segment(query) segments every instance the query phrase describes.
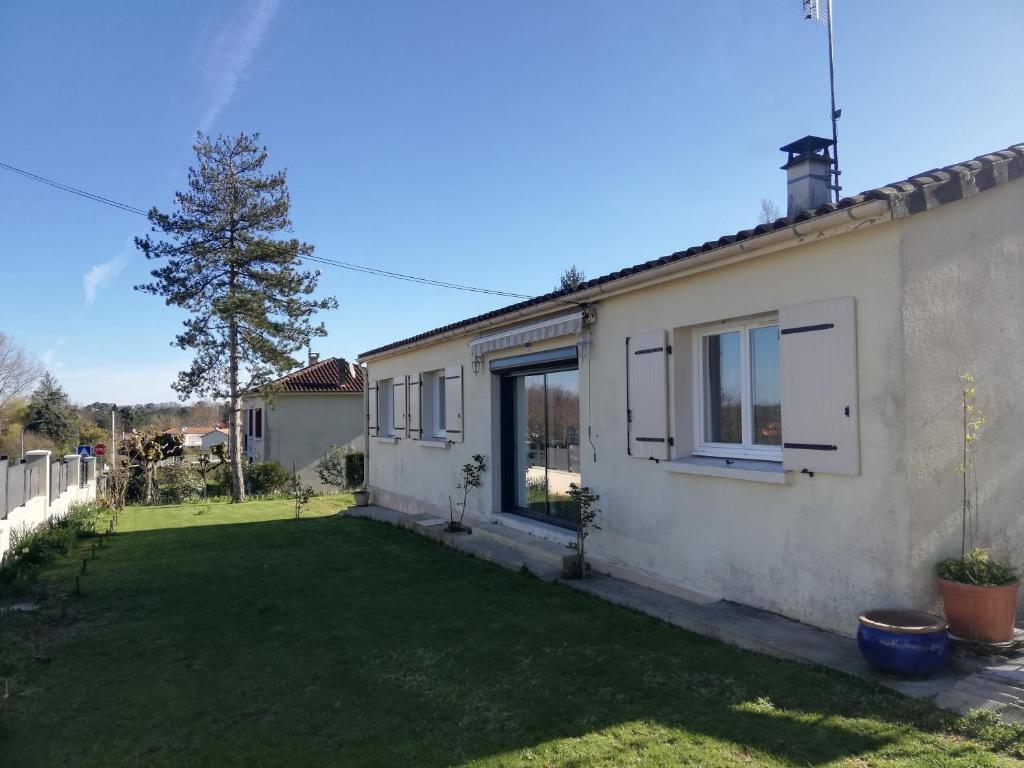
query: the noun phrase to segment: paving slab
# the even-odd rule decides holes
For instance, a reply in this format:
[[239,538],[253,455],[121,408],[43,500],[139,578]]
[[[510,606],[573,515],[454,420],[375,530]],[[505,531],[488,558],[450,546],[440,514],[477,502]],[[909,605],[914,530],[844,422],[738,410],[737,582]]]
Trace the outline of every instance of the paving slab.
[[645,614],[681,628],[739,648],[787,660],[837,670],[895,690],[912,697],[929,699],[942,708],[964,714],[980,708],[995,713],[1008,722],[1024,722],[1024,659],[966,660],[957,657],[945,672],[927,680],[911,680],[882,674],[868,665],[859,652],[855,640],[761,610],[722,600],[696,602],[606,575],[594,574],[583,580],[561,579],[561,558],[567,553],[564,545],[542,539],[514,529],[467,517],[472,533],[447,533],[437,517],[409,514],[373,505],[351,508],[344,514],[388,523],[437,540],[453,548],[516,571],[526,567],[536,576]]

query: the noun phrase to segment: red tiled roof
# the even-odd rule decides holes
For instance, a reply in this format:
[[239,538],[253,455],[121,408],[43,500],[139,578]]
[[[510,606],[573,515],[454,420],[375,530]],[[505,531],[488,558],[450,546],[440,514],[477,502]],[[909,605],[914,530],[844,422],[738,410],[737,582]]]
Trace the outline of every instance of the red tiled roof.
[[286,392],[326,392],[359,393],[363,392],[363,382],[361,368],[348,362],[343,358],[328,358],[288,374],[272,383]]

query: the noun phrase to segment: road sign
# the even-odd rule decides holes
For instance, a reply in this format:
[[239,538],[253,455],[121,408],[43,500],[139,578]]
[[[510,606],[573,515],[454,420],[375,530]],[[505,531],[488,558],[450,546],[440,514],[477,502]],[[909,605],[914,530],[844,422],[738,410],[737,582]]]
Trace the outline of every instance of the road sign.
[[92,455],[92,447],[89,445],[80,445],[76,447],[76,452],[78,455],[87,457]]
[[107,448],[105,444],[100,443],[93,446],[93,455],[100,457],[105,455],[107,451]]

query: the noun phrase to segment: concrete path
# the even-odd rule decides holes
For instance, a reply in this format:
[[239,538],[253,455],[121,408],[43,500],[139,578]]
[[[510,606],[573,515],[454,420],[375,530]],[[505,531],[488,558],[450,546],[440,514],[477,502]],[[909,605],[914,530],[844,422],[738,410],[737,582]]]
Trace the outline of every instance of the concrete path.
[[443,542],[454,548],[515,571],[525,567],[542,580],[555,582],[651,616],[684,629],[747,650],[787,660],[834,669],[894,689],[908,696],[931,699],[939,707],[964,714],[976,709],[989,710],[1009,722],[1024,722],[1024,660],[997,659],[992,661],[955,659],[946,672],[929,680],[907,680],[880,674],[864,662],[854,640],[766,612],[725,601],[695,602],[597,573],[582,581],[560,579],[561,559],[570,552],[563,546],[502,525],[466,518],[473,534],[450,534],[443,531],[445,520],[421,515],[412,515],[377,506],[351,507],[346,514],[396,525]]

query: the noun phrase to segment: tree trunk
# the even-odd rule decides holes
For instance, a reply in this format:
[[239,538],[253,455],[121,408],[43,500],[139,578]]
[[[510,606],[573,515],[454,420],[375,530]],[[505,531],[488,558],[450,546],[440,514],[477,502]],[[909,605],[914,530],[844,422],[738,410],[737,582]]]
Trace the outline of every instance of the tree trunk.
[[232,497],[232,502],[244,502],[246,498],[243,471],[241,417],[241,411],[238,393],[238,357],[237,350],[238,336],[236,324],[233,320],[230,324],[230,345],[229,364],[230,368],[229,403],[229,439],[230,443],[229,460],[229,472],[231,477]]
[[145,503],[148,504],[152,503],[153,499],[153,476],[155,472],[155,465],[151,466],[148,462],[144,467],[146,483],[145,484]]
[[[233,315],[229,322],[229,438],[230,442],[229,463],[233,502],[244,502],[246,497],[244,481],[242,451],[241,412],[239,400],[239,358],[238,351],[239,337],[237,321]],[[229,271],[229,295],[233,295],[237,278],[233,265]]]

